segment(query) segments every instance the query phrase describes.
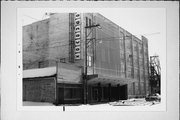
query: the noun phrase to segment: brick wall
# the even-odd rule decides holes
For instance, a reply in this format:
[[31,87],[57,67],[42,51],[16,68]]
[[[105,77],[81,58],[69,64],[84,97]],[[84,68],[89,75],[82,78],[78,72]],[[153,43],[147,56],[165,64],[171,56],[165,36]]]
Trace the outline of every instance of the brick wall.
[[[49,22],[49,32],[48,34],[49,38],[48,53],[48,57],[47,59],[53,60],[57,59],[59,60],[63,58],[65,58],[67,62],[69,58],[69,13],[58,13],[60,14],[55,14],[50,17]],[[54,65],[54,62],[50,62],[49,65],[50,66]]]
[[24,69],[37,68],[38,66],[38,62],[43,61],[45,61],[48,55],[48,44],[49,40],[48,36],[49,26],[49,19],[45,19],[47,20],[39,21],[34,23],[23,27],[23,67]]
[[43,102],[49,102],[54,103],[55,101],[55,77],[50,77],[46,78],[29,78],[23,79],[23,100],[26,101]]
[[38,68],[39,66],[39,62],[43,63],[45,67],[52,66],[56,65],[54,61],[58,59],[59,60],[62,58],[66,58],[67,62],[68,61],[69,53],[69,13],[58,13],[60,14],[55,14],[49,17],[51,18],[47,19],[30,24],[23,27],[23,69],[27,69]]

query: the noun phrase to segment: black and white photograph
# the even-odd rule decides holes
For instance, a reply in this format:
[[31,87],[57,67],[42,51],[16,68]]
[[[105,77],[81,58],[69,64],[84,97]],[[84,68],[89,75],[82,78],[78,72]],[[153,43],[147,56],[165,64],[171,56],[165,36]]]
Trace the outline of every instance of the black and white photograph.
[[[156,8],[152,9],[144,8],[108,9],[94,9],[92,13],[85,9],[82,9],[77,12],[68,12],[64,9],[65,12],[58,12],[58,9],[33,9],[23,8],[18,10],[21,12],[22,34],[22,67],[23,71],[22,78],[22,106],[58,106],[63,107],[62,110],[85,109],[101,110],[106,111],[114,107],[120,111],[122,106],[143,106],[152,108],[157,107],[155,110],[159,111],[159,107],[165,107],[165,94],[161,86],[166,84],[166,81],[161,81],[166,77],[160,77],[165,74],[166,67],[165,64],[166,53],[165,55],[166,46],[165,29],[166,31],[165,17],[165,9],[161,8]],[[160,48],[158,43],[162,43]],[[163,68],[163,74],[162,73],[161,68]]]
[[177,18],[178,8],[176,2],[161,2],[161,4],[142,4],[135,2],[126,2],[96,2],[67,2],[54,2],[30,2],[21,6],[19,3],[15,5],[4,3],[2,19],[2,57],[1,62],[2,78],[0,91],[1,93],[1,114],[2,120],[7,120],[11,119],[18,120],[37,120],[41,119],[46,120],[72,119],[87,120],[94,119],[117,120],[122,119],[129,120],[133,119],[136,120],[165,120],[167,119],[178,120],[179,108],[179,57],[178,46],[179,48],[178,37],[179,33],[177,29],[179,25]]

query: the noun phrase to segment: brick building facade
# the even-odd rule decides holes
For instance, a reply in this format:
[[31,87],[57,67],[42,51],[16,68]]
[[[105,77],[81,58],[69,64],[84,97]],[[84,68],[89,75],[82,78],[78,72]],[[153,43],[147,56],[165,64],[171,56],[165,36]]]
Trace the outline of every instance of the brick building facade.
[[[87,51],[87,72],[88,76],[87,85],[87,91],[88,103],[92,102],[111,101],[121,99],[125,99],[133,97],[143,97],[149,93],[149,70],[148,47],[148,40],[144,37],[140,39],[103,16],[97,13],[59,13],[55,14],[51,14],[50,18],[40,21],[31,24],[23,27],[23,69],[25,70],[29,69],[44,68],[53,66],[57,66],[58,70],[56,80],[57,78],[57,86],[56,90],[59,103],[66,102],[64,103],[83,102],[84,96],[84,79],[83,77],[85,61],[84,57],[85,55],[85,39],[88,40]],[[86,29],[85,26],[89,26],[100,23],[101,29],[95,28]]]

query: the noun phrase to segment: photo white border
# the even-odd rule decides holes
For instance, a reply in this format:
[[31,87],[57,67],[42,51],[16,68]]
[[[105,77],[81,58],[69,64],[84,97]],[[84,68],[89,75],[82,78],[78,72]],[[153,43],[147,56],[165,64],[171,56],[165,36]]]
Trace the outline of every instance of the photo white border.
[[[141,9],[143,10],[147,8],[92,8],[94,9],[90,8],[18,8],[17,10],[18,28],[17,26],[18,38],[17,44],[18,46],[18,51],[21,51],[21,52],[17,54],[18,64],[21,67],[17,69],[18,73],[17,74],[18,78],[17,85],[17,89],[18,97],[17,102],[18,110],[28,110],[32,111],[41,110],[52,111],[50,110],[56,111],[62,110],[62,106],[22,106],[22,45],[22,27],[21,27],[23,23],[22,22],[23,15],[22,12],[26,10],[31,10],[32,12],[45,10],[46,11],[50,13],[70,13],[74,12],[83,13],[100,13],[103,11],[111,12],[112,10],[117,12],[117,14],[120,9],[122,11],[128,9],[134,10],[132,9]],[[66,106],[66,111],[166,111],[166,17],[165,15],[166,11],[165,8],[149,8],[150,10],[153,9],[158,9],[156,10],[162,9],[164,13],[164,16],[162,15],[164,18],[162,22],[163,23],[164,23],[162,30],[163,28],[161,35],[164,40],[164,42],[163,43],[159,43],[157,40],[157,44],[161,44],[161,48],[164,52],[165,51],[163,55],[160,57],[162,57],[161,64],[161,90],[161,100],[160,105],[148,106],[120,106],[102,107],[88,106],[83,108],[79,106]]]
[[[88,119],[101,119],[102,115],[104,116],[103,119],[118,119],[122,118],[127,119],[143,119],[150,120],[154,119],[161,120],[170,120],[168,119],[178,120],[179,106],[179,76],[178,78],[179,70],[179,64],[178,59],[179,53],[178,49],[179,45],[178,42],[179,36],[179,32],[178,30],[179,26],[178,19],[179,21],[178,13],[179,9],[178,2],[138,2],[140,3],[134,2],[120,2],[117,4],[119,2],[97,2],[96,4],[87,2],[80,3],[78,2],[73,2],[69,3],[65,2],[53,2],[36,2],[36,3],[27,1],[29,2],[16,2],[2,3],[2,19],[4,24],[2,24],[3,31],[2,32],[2,80],[1,89],[2,99],[1,103],[2,107],[2,118],[9,120],[10,119],[19,119],[17,120],[24,119],[42,119],[46,120],[50,119],[56,120],[62,118],[69,119],[76,118],[84,120],[88,115]],[[18,110],[17,92],[16,91],[18,86],[16,80],[17,76],[22,73],[17,73],[16,69],[22,62],[20,63],[16,60],[17,50],[20,50],[22,48],[16,46],[17,41],[15,40],[16,36],[17,25],[16,18],[17,8],[26,7],[50,7],[48,6],[55,7],[68,7],[77,6],[81,7],[82,4],[87,4],[82,6],[85,7],[129,7],[157,8],[161,7],[167,9],[167,67],[167,90],[166,88],[167,94],[167,111],[161,112],[134,112],[97,112],[99,113],[93,112],[64,112],[48,111],[44,113],[46,111],[46,107],[44,107],[44,110],[36,111],[34,110],[30,111]]]

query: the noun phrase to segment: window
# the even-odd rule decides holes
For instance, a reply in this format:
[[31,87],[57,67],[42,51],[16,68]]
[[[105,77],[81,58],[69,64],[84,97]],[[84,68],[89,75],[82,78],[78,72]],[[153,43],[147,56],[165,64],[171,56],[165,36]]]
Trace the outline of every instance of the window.
[[88,17],[86,17],[86,26],[88,26]]
[[29,35],[31,40],[35,39],[34,38],[33,33],[30,33]]
[[91,26],[91,19],[89,19],[89,26]]
[[62,63],[66,63],[66,59],[64,58],[60,58],[60,62]]
[[81,98],[81,89],[79,88],[65,88],[65,90],[64,95],[65,99],[72,99]]
[[38,32],[38,27],[39,27],[37,24],[36,29]]
[[90,18],[86,17],[86,26],[91,26],[92,24],[92,20]]
[[92,56],[87,56],[87,66],[91,67],[92,65]]
[[38,62],[38,68],[43,68],[44,66],[44,62],[42,61],[40,62]]

